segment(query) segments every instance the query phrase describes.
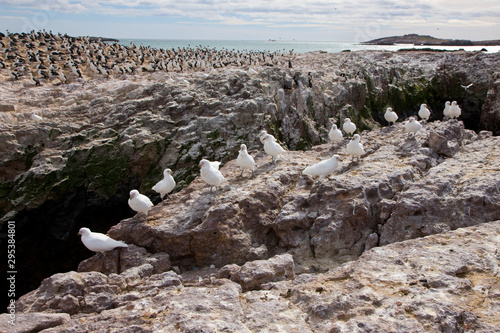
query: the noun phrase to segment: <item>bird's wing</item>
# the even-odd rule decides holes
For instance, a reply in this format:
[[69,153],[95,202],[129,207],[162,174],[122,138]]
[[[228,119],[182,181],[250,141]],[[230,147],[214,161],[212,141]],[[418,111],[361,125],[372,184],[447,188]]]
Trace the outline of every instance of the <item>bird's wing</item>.
[[212,161],[214,162],[209,162],[211,167],[212,167],[218,170],[221,163],[222,162],[216,161]]

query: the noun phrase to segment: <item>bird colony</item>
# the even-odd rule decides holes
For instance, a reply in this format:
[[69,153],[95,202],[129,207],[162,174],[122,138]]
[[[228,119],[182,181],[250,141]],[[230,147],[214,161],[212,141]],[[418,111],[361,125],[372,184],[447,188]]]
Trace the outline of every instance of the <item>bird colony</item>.
[[288,62],[288,57],[284,52],[219,50],[212,49],[205,47],[159,49],[143,46],[137,46],[132,43],[127,47],[116,42],[103,42],[100,38],[80,37],[72,37],[65,35],[42,31],[30,33],[0,33],[0,79],[15,80],[28,80],[34,85],[41,85],[46,83],[59,84],[95,78],[144,72],[162,71],[175,73],[204,71],[209,72],[214,69],[230,66],[272,66]]
[[[343,132],[333,123],[328,135],[335,151],[339,150],[343,143],[351,160],[351,165],[357,165],[365,153],[360,134],[356,133],[356,125],[347,117],[342,124]],[[223,186],[227,181],[220,169],[222,162],[203,159],[199,161],[200,177],[210,188],[207,195],[217,195],[217,188]],[[329,158],[305,168],[301,174],[313,178],[318,177],[318,192],[321,181],[328,177],[340,169],[341,158],[338,154],[334,154]],[[82,236],[82,241],[91,251],[102,252],[125,246],[122,242],[114,240],[102,234],[92,233],[87,228],[83,228],[79,231]],[[263,149],[271,159],[268,163],[272,168],[277,162],[278,158],[287,152],[274,136],[263,129],[258,135]],[[154,206],[149,197],[134,189],[130,193],[130,197],[128,201],[130,208],[136,212],[140,221],[139,217],[147,218],[148,213]],[[176,183],[172,175],[173,171],[167,168],[163,173],[163,178],[151,188],[159,194],[162,201],[175,189]],[[253,177],[256,166],[255,160],[248,151],[246,144],[241,144],[236,163],[242,171],[239,177],[243,177],[244,171],[252,171],[248,177]],[[403,122],[404,131],[408,133],[408,139],[415,139],[416,134],[425,126],[420,123],[415,116]],[[446,102],[445,106],[446,116],[449,121],[460,116],[460,109],[457,103]],[[389,125],[392,130],[399,116],[389,107],[384,115]],[[418,115],[424,124],[428,121],[431,113],[426,104],[422,104]]]
[[[60,84],[99,77],[159,71],[173,72],[206,71],[233,65],[238,66],[271,66],[289,61],[285,54],[278,52],[219,51],[202,47],[165,50],[133,45],[127,46],[116,43],[109,43],[97,38],[79,37],[35,31],[29,33],[0,35],[0,74],[7,74],[9,80],[28,79],[35,85],[40,85],[45,83]],[[358,164],[365,153],[360,135],[355,124],[347,117],[339,129],[336,124],[332,124],[328,136],[335,150],[344,145],[353,165]],[[89,250],[100,253],[112,250],[117,247],[128,247],[125,243],[110,238],[103,234],[92,232],[86,227],[79,230],[82,242]],[[200,177],[210,188],[208,195],[217,195],[217,188],[223,186],[227,181],[220,169],[221,162],[203,159],[199,162]],[[310,177],[318,177],[318,192],[320,182],[338,170],[341,162],[339,154],[334,154],[329,158],[303,169],[303,175]],[[286,151],[274,136],[263,129],[258,135],[264,151],[271,158],[270,165],[274,166],[280,156],[284,155]],[[154,206],[149,197],[132,188],[128,202],[129,207],[145,220],[149,212]],[[403,126],[409,137],[415,138],[416,134],[424,126],[417,119],[417,115],[424,124],[429,121],[432,113],[426,104],[421,104],[420,109],[416,115],[403,122]],[[163,178],[151,188],[158,193],[162,201],[168,201],[168,195],[174,191],[176,184],[172,170],[167,168],[163,173]],[[251,171],[250,177],[254,176],[256,165],[254,158],[250,155],[245,144],[241,144],[236,163],[241,169],[240,178],[245,171]],[[456,101],[447,101],[443,113],[444,117],[450,121],[461,116],[461,110]],[[389,107],[385,111],[384,118],[391,128],[398,120],[398,114]],[[31,117],[33,122],[42,122],[43,118],[32,111]]]

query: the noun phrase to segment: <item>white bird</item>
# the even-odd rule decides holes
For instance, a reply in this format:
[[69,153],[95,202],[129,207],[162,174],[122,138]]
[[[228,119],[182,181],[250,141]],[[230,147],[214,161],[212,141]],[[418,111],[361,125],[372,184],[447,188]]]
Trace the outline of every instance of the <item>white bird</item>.
[[39,116],[33,111],[31,113],[31,118],[36,121],[42,121],[43,119],[43,118]]
[[219,170],[220,164],[221,166],[221,162],[217,161],[211,161],[209,162],[211,166],[212,167],[216,169]]
[[393,111],[394,110],[390,107],[388,107],[384,115],[385,120],[389,123],[389,125],[393,124],[397,121],[398,117],[397,113]]
[[213,186],[218,186],[222,185],[225,180],[222,174],[218,169],[220,162],[211,162],[203,158],[199,163],[200,170],[200,174],[203,181],[210,185],[210,192],[212,192]]
[[461,109],[458,105],[456,101],[453,101],[451,104],[450,110],[449,113],[451,118],[458,118],[461,114]]
[[253,175],[255,166],[255,162],[253,157],[252,156],[248,154],[247,148],[245,144],[241,144],[239,153],[237,158],[237,162],[238,166],[242,169],[240,176],[242,176],[245,169],[246,170],[247,169],[252,171],[252,175]]
[[131,208],[138,213],[143,213],[147,216],[148,212],[153,205],[151,201],[148,197],[144,195],[139,193],[140,192],[134,189],[135,190],[131,190],[129,194],[130,198],[128,199],[128,203],[130,207]]
[[463,85],[460,86],[465,89],[470,89],[468,88],[472,87],[473,83],[470,84],[465,86]]
[[355,124],[351,122],[350,118],[347,118],[344,120],[343,129],[348,135],[352,135],[355,131],[356,130],[356,126]]
[[419,131],[422,127],[422,126],[415,118],[411,117],[410,117],[408,121],[404,124],[405,129],[409,134],[412,133],[415,135],[415,133]]
[[319,176],[318,183],[320,183],[323,178],[328,176],[336,170],[339,164],[340,155],[333,155],[330,159],[324,160],[314,165],[305,168],[302,173],[311,176]]
[[443,111],[443,115],[448,119],[450,119],[451,118],[450,109],[451,108],[450,103],[448,100],[445,104],[445,107]]
[[153,190],[160,194],[161,199],[163,200],[164,196],[171,192],[174,188],[176,184],[175,180],[174,179],[171,174],[172,170],[168,168],[163,171],[163,174],[164,178],[153,186],[152,189]]
[[271,156],[272,156],[272,163],[275,163],[275,159],[280,155],[284,153],[285,151],[276,141],[276,140],[273,136],[269,134],[265,136],[264,141],[264,149],[267,154]]
[[[259,138],[261,143],[264,144],[264,140],[266,136],[266,135],[270,135],[271,134],[268,134],[266,130],[261,130],[261,132],[259,134]],[[271,135],[272,136],[275,141],[277,140]]]
[[430,111],[425,103],[422,103],[418,112],[419,117],[423,120],[427,122],[430,116]]
[[341,131],[337,128],[336,124],[333,124],[329,132],[329,138],[332,143],[338,143],[342,141],[343,137],[343,135]]
[[359,162],[360,156],[364,154],[364,150],[363,146],[360,142],[360,136],[359,134],[355,134],[352,140],[346,145],[347,153],[351,155],[354,159],[355,156]]
[[115,240],[104,234],[95,232],[91,232],[90,229],[84,227],[79,230],[78,235],[81,235],[81,240],[84,245],[90,250],[96,252],[104,252],[112,250],[117,247],[128,247],[128,245],[122,241]]

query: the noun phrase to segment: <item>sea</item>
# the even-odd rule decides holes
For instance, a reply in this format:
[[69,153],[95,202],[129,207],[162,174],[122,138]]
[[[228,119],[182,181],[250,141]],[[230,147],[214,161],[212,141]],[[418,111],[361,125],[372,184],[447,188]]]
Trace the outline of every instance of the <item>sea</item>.
[[132,43],[137,46],[144,46],[159,49],[169,49],[186,48],[205,47],[211,49],[221,50],[250,51],[267,51],[272,52],[279,51],[301,53],[320,51],[331,53],[335,53],[345,51],[374,50],[396,51],[402,49],[432,49],[454,51],[462,49],[466,51],[478,51],[482,50],[488,53],[500,52],[500,46],[415,46],[411,44],[381,45],[372,45],[350,42],[312,41],[306,41],[264,40],[212,40],[170,39],[128,39],[124,38],[119,40],[120,44],[128,46]]

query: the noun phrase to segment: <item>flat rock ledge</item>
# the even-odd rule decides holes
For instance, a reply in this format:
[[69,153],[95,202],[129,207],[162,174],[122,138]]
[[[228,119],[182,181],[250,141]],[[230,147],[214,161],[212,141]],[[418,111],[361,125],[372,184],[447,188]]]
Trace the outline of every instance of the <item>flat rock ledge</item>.
[[14,327],[6,326],[7,314],[0,317],[0,328],[8,327],[8,332],[87,332],[108,331],[133,332],[406,332],[497,332],[500,325],[500,220],[421,238],[399,242],[365,251],[359,258],[323,273],[306,273],[282,277],[292,257],[273,258],[252,268],[250,262],[239,268],[234,267],[233,274],[246,283],[250,280],[258,281],[275,267],[279,282],[270,279],[257,290],[244,291],[241,284],[222,277],[232,270],[227,268],[198,270],[183,276],[171,271],[156,274],[151,264],[130,268],[119,274],[112,273],[108,275],[97,272],[72,272],[57,274],[43,281],[40,288],[22,297],[17,303],[17,321]]

